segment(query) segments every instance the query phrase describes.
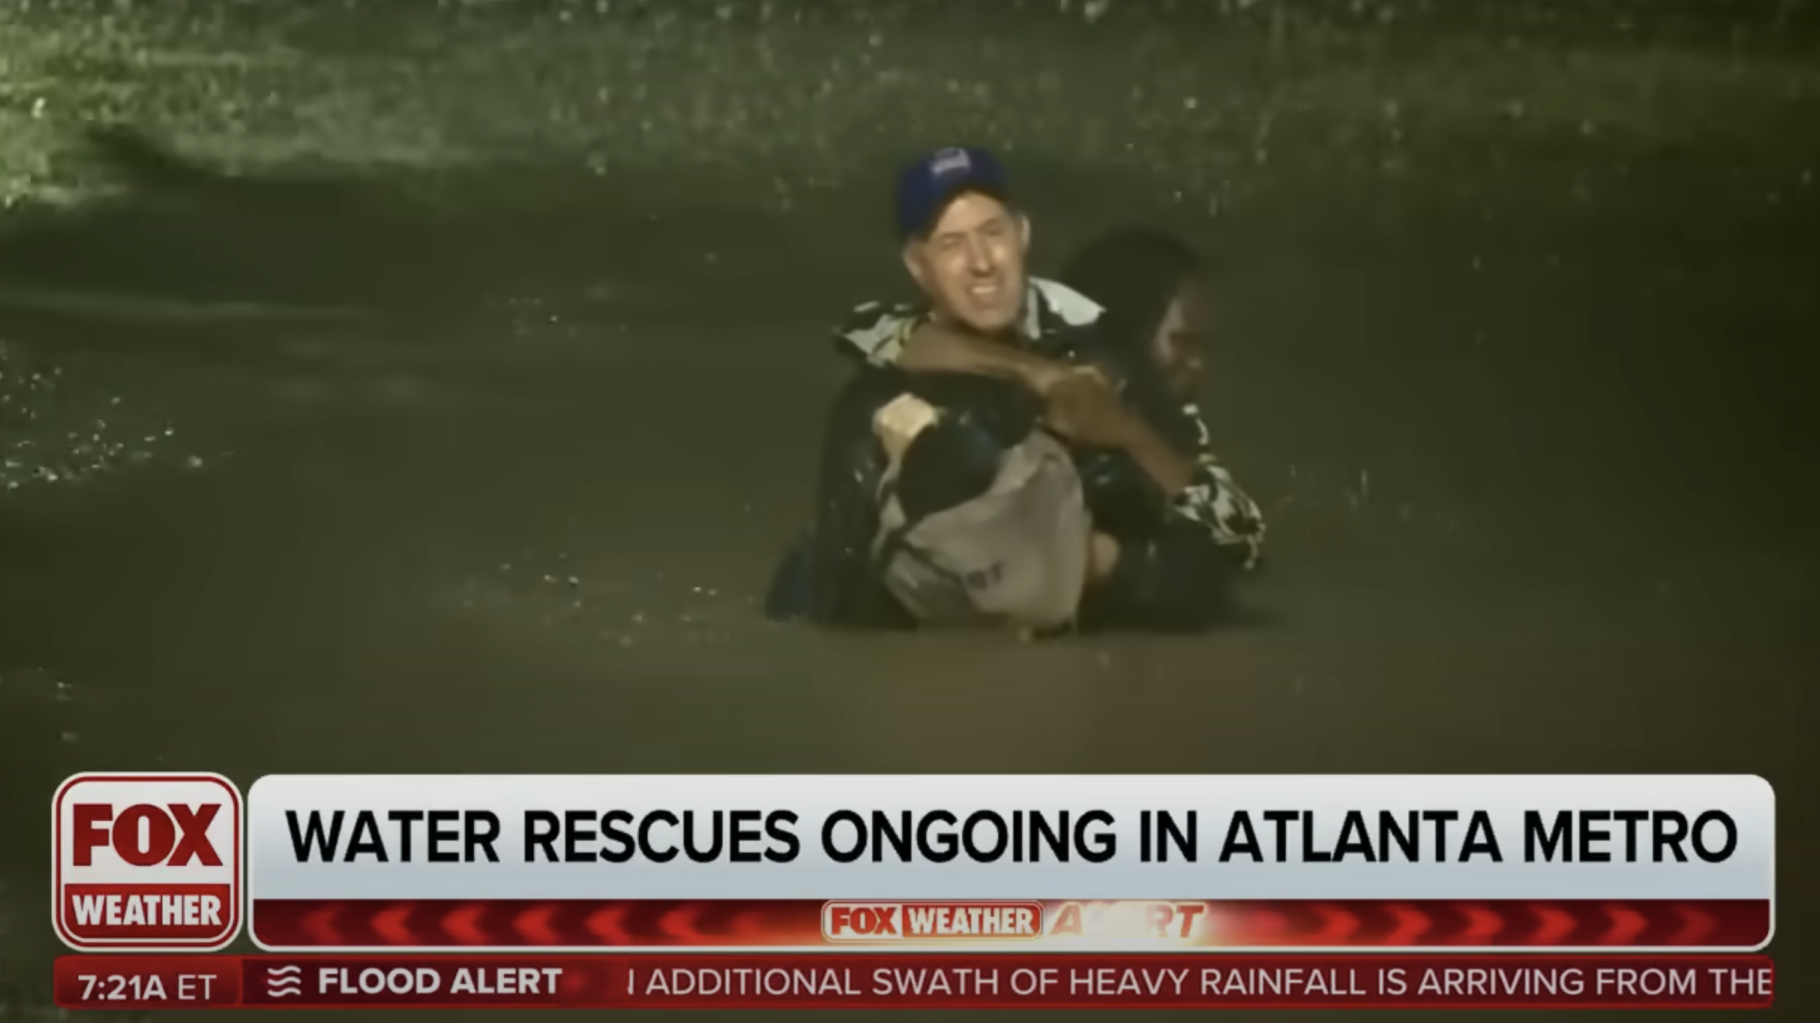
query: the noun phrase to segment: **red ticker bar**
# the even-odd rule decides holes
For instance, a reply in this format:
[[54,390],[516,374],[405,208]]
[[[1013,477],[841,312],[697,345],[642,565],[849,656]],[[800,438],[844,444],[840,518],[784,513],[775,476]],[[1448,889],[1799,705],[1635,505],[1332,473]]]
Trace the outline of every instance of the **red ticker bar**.
[[401,955],[335,956],[68,956],[56,963],[56,1002],[65,1009],[334,1008],[1134,1008],[1769,1008],[1773,1003],[1773,964],[1764,956],[1547,956],[1201,955],[879,954],[560,956]]
[[[1179,939],[1183,947],[1275,950],[1515,950],[1630,949],[1751,952],[1762,948],[1772,934],[1769,900],[1517,900],[1319,901],[1203,900],[1191,933],[1173,925],[1154,937]],[[279,900],[253,899],[249,929],[263,947],[288,951],[567,950],[626,948],[739,949],[823,946],[825,900]],[[1065,931],[1067,900],[1042,901],[1042,942],[1074,940]]]

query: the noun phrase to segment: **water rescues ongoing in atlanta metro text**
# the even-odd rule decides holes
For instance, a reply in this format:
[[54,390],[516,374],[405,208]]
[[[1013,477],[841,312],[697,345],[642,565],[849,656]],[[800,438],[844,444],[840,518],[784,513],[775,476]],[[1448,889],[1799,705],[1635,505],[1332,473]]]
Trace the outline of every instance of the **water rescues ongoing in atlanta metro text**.
[[[724,809],[586,810],[527,809],[520,812],[515,844],[506,847],[501,813],[490,809],[285,810],[284,818],[296,862],[501,863],[502,855],[523,864],[669,862],[792,863],[802,855],[802,815],[790,810]],[[842,808],[821,819],[814,838],[827,860],[911,863],[1106,863],[1119,857],[1121,829],[1107,809],[1061,810],[884,811]],[[1336,832],[1312,810],[1240,810],[1225,815],[1222,838],[1210,851],[1215,862],[1468,862],[1476,857],[1503,863],[1507,848],[1491,813],[1484,809],[1343,810]],[[1707,809],[1692,815],[1675,809],[1523,810],[1514,854],[1527,863],[1723,863],[1738,849],[1739,825],[1725,809]],[[1137,862],[1203,861],[1201,812],[1144,809],[1137,812]]]
[[666,899],[1105,900],[1206,898],[1211,877],[1243,883],[1246,899],[1663,899],[1770,900],[1773,891],[1774,795],[1765,781],[1746,776],[721,776],[267,776],[248,791],[250,894],[254,900],[659,900]]

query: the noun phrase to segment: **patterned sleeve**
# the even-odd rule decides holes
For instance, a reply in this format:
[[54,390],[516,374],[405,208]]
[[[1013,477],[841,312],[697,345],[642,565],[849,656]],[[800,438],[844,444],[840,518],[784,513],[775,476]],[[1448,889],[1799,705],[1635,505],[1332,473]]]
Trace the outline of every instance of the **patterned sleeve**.
[[911,334],[922,322],[924,316],[911,306],[869,302],[856,307],[834,334],[835,349],[839,354],[876,366],[892,366],[900,357]]
[[1217,543],[1240,556],[1246,569],[1254,568],[1260,559],[1266,530],[1264,519],[1258,506],[1236,483],[1211,450],[1210,434],[1197,406],[1190,404],[1183,409],[1197,431],[1196,481],[1174,499],[1176,513],[1206,527]]

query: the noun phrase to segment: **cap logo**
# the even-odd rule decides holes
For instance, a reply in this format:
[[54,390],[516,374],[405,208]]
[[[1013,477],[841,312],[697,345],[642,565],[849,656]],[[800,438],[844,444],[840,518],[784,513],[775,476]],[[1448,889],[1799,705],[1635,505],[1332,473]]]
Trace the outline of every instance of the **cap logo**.
[[948,148],[936,152],[931,161],[931,171],[936,176],[943,176],[956,172],[965,172],[971,169],[971,161],[967,151],[959,148]]

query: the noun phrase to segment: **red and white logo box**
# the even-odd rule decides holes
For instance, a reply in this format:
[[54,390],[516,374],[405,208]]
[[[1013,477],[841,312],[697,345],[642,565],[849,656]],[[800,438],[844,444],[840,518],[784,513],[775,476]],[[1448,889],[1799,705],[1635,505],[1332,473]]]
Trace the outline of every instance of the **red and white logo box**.
[[823,939],[830,942],[878,942],[885,941],[1034,939],[1043,936],[1043,906],[1038,902],[926,901],[900,902],[867,901],[831,901],[822,906]]
[[240,791],[226,778],[210,773],[83,773],[64,781],[53,798],[53,925],[59,939],[75,950],[148,951],[214,951],[229,945],[240,931],[243,894],[243,801]]

